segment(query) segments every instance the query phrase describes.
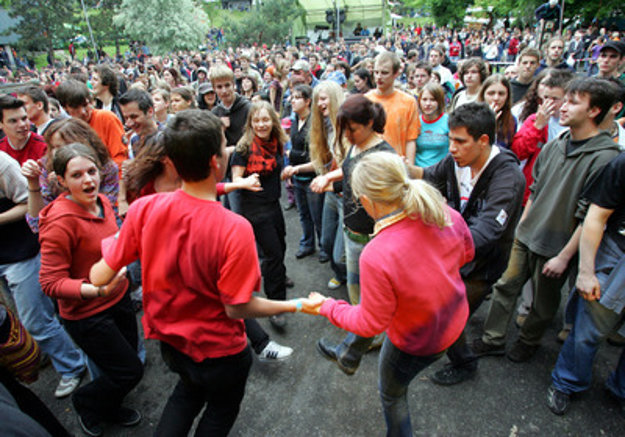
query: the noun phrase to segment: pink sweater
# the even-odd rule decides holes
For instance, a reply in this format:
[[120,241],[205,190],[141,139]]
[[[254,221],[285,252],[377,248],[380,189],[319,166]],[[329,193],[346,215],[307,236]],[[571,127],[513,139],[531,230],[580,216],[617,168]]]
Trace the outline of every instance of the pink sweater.
[[321,314],[337,326],[364,337],[370,337],[385,331],[393,344],[404,352],[415,355],[431,355],[445,350],[458,338],[465,326],[469,313],[464,284],[460,275],[460,268],[474,257],[474,248],[470,231],[459,213],[446,207],[453,224],[441,230],[434,226],[428,226],[419,220],[407,218],[384,229],[365,247],[360,258],[360,277],[361,299],[359,306],[351,306],[347,302],[329,299],[321,306]]

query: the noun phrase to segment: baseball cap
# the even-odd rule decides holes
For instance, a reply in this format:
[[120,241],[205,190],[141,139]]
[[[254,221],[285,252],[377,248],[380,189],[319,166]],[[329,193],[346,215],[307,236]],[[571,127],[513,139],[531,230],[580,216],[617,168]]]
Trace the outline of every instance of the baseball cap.
[[296,61],[293,65],[290,70],[293,71],[303,71],[310,72],[310,64],[306,61],[301,59]]
[[601,52],[607,49],[611,49],[615,51],[622,57],[625,53],[625,44],[624,44],[620,41],[612,41],[610,40],[605,43],[600,50],[600,52]]

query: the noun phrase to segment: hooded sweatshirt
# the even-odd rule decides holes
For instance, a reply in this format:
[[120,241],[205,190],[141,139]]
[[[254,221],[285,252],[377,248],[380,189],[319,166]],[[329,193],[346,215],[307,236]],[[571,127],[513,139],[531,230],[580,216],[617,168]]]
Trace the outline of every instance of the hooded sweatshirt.
[[40,283],[45,294],[58,300],[61,317],[68,320],[79,320],[87,318],[103,311],[117,303],[123,296],[128,284],[126,279],[109,296],[83,300],[80,293],[81,284],[90,282],[88,277],[91,266],[101,259],[101,240],[114,234],[118,231],[114,212],[107,198],[101,194],[97,195],[103,210],[102,217],[96,217],[75,202],[67,198],[68,193],[64,193],[40,212],[40,233],[41,255]]

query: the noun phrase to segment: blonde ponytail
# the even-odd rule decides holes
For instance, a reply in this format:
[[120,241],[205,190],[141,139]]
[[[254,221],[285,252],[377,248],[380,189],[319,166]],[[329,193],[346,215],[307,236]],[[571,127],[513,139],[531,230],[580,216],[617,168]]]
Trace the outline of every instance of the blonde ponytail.
[[422,180],[413,180],[409,179],[404,163],[398,155],[388,152],[375,152],[366,156],[357,164],[352,173],[351,180],[352,190],[355,197],[366,195],[371,201],[384,204],[395,205],[405,211],[407,215],[414,219],[418,218],[428,225],[435,225],[440,228],[449,225],[444,199],[438,190]]

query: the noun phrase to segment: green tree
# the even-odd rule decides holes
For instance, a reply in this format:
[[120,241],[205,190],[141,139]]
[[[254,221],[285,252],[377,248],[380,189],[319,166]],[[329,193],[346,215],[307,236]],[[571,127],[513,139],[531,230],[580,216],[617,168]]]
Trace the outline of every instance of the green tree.
[[176,50],[191,49],[197,48],[204,40],[209,28],[208,19],[204,11],[191,0],[122,0],[121,5],[113,19],[113,23],[123,29],[125,34],[134,39],[145,41],[154,53],[161,54]]
[[405,0],[404,4],[410,7],[418,8],[422,8],[430,12],[434,21],[439,26],[449,26],[456,27],[461,26],[466,15],[466,9],[473,4],[473,0]]
[[245,44],[249,44],[257,42],[266,43],[282,42],[287,38],[290,33],[293,22],[304,15],[305,12],[296,0],[265,0],[253,10],[238,21],[231,21],[226,25],[228,41],[236,45]]
[[[119,53],[119,42],[123,35],[122,29],[113,23],[113,18],[117,9],[121,6],[122,0],[84,0],[87,12],[97,45],[101,47],[112,41],[115,45],[117,53]],[[81,10],[81,33],[87,37],[89,32]]]
[[67,45],[65,41],[74,36],[77,22],[75,15],[76,9],[76,0],[6,0],[1,2],[11,17],[20,19],[19,24],[8,30],[19,34],[21,38],[18,44],[20,48],[33,51],[46,50],[50,59],[54,57],[54,47],[59,46],[63,47]]

